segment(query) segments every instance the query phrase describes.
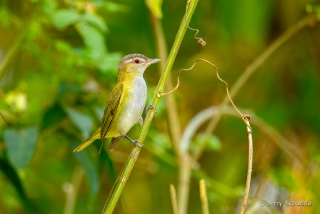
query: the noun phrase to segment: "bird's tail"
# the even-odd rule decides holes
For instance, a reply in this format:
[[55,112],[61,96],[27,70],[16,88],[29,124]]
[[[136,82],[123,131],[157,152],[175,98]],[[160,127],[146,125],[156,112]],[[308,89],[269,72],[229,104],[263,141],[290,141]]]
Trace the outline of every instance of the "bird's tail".
[[92,136],[91,136],[81,144],[75,149],[74,150],[73,152],[79,152],[81,151],[92,143],[94,140],[99,139],[100,139],[100,126],[97,131],[96,130]]
[[111,142],[109,146],[109,150],[112,151],[116,146],[120,140],[122,136],[120,136],[112,138]]

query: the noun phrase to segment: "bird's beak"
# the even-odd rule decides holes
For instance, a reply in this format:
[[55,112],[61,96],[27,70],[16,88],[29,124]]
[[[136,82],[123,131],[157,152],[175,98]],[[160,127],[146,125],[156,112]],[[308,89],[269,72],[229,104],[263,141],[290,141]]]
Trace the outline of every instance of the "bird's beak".
[[149,59],[148,65],[149,64],[153,64],[158,62],[162,60],[157,58],[156,58],[153,58]]

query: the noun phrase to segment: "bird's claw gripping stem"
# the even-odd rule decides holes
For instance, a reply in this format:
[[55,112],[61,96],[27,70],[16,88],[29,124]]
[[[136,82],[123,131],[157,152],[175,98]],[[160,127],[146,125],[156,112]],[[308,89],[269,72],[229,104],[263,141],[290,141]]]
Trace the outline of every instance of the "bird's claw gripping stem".
[[138,140],[133,140],[129,137],[126,135],[124,135],[128,140],[134,144],[134,145],[139,147],[142,148],[142,146],[139,142]]
[[155,108],[151,103],[150,105],[149,105],[146,107],[143,121],[144,123],[145,120],[149,109],[155,109],[155,114],[157,112]]

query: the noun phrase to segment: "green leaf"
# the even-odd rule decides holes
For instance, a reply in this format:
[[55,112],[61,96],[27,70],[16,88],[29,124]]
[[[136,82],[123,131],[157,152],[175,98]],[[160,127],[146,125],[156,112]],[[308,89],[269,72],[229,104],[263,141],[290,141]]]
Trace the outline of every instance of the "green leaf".
[[4,141],[7,148],[8,152],[9,159],[15,168],[20,170],[24,170],[30,162],[35,151],[37,141],[38,133],[38,128],[36,127],[32,127],[25,129],[17,131],[17,130],[10,129],[6,129],[4,132]]
[[0,169],[4,174],[7,178],[8,181],[12,183],[12,184],[15,188],[20,198],[20,199],[27,208],[28,206],[28,201],[25,192],[23,188],[22,183],[18,175],[14,169],[7,160],[8,159],[4,159],[0,158]]
[[107,32],[107,27],[105,22],[103,18],[100,16],[96,14],[92,13],[85,13],[82,18],[89,23],[93,25],[103,32]]
[[307,14],[308,13],[312,13],[313,11],[313,6],[311,4],[307,4],[306,7]]
[[79,33],[83,39],[85,44],[94,55],[94,57],[99,57],[100,55],[105,53],[106,51],[105,41],[103,33],[100,31],[95,27],[87,23],[83,22],[76,24],[76,28]]
[[162,7],[162,0],[145,0],[145,2],[147,6],[152,13],[156,18],[161,19],[163,15],[162,14],[161,5]]
[[102,118],[104,113],[105,108],[103,107],[96,107],[94,110],[95,114],[98,118]]
[[59,103],[56,103],[46,111],[43,117],[41,128],[41,130],[48,128],[52,126],[60,123],[62,119],[63,119],[66,117],[66,113],[65,112]]
[[[207,139],[207,143],[206,148],[210,151],[220,151],[221,149],[221,141],[216,136],[212,135],[210,135]],[[205,136],[206,135],[202,133],[198,133],[200,134],[196,135],[195,140],[192,144],[191,146],[191,150],[197,150],[200,143],[204,140]]]
[[41,0],[38,1],[36,0],[35,3],[38,2],[40,3],[40,6],[43,10],[45,12],[49,14],[51,14],[54,10],[55,12],[55,10],[57,6],[57,4],[55,0],[43,0],[39,1]]
[[221,0],[217,0],[216,3],[218,6],[217,14],[221,23],[221,24],[226,31],[222,31],[218,33],[224,33],[225,38],[229,38],[237,40],[237,38],[241,38],[242,40],[253,48],[257,48],[257,51],[264,46],[267,39],[267,32],[272,21],[272,15],[273,1],[261,1],[251,0],[243,1]]
[[52,16],[52,20],[54,25],[59,29],[61,30],[68,26],[69,25],[73,24],[78,20],[80,16],[78,13],[78,11],[71,9],[60,9],[62,10],[57,10]]
[[76,111],[69,108],[66,111],[75,126],[77,126],[81,132],[83,137],[86,138],[88,138],[91,132],[91,130],[93,123],[92,119],[88,116],[79,112]]
[[213,151],[220,151],[221,149],[221,142],[219,138],[213,135],[210,135],[208,139],[207,148],[208,150]]
[[[99,188],[99,182],[98,173],[96,168],[90,155],[88,154],[87,150],[83,150],[85,151],[74,153],[78,161],[83,168],[88,179],[89,183],[91,196],[95,196],[98,192]],[[75,147],[81,143],[73,141],[72,144],[74,148],[77,148]]]
[[[117,178],[117,174],[118,174],[113,162],[109,155],[106,151],[107,150],[102,149],[101,154],[99,156],[99,165],[103,167],[103,168],[107,170],[107,174],[110,178],[113,184],[115,182]],[[100,145],[96,145],[98,152],[99,146]]]
[[107,11],[112,12],[124,12],[128,11],[128,7],[123,5],[111,2],[104,2],[103,6]]
[[308,4],[306,6],[306,12],[309,13],[316,13],[317,19],[320,20],[320,5],[316,5]]
[[272,181],[273,181],[280,186],[282,186],[286,188],[291,191],[295,190],[300,186],[298,181],[295,179],[293,170],[287,167],[279,167],[279,169],[273,169],[273,168],[268,171],[268,175]]
[[114,54],[104,54],[99,61],[95,61],[97,66],[102,73],[106,73],[110,72],[117,73],[116,70],[118,64],[121,59],[121,55],[117,53],[112,53]]
[[0,6],[0,15],[1,19],[0,20],[0,24],[4,25],[4,27],[8,27],[11,23],[12,25],[12,21],[11,17],[13,16],[7,9],[2,7],[2,9]]

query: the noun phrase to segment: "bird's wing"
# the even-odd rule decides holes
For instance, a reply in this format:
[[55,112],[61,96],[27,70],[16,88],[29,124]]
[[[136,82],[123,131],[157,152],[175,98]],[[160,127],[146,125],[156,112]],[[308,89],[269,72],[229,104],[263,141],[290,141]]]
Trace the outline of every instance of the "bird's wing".
[[117,112],[118,108],[121,103],[123,95],[123,85],[122,83],[118,83],[114,89],[113,89],[107,102],[102,121],[100,136],[100,149],[99,151],[101,152],[103,141],[108,131]]
[[88,146],[95,140],[100,138],[100,126],[99,129],[95,131],[96,132],[92,135],[86,140],[77,147],[73,152],[79,152],[81,151]]

